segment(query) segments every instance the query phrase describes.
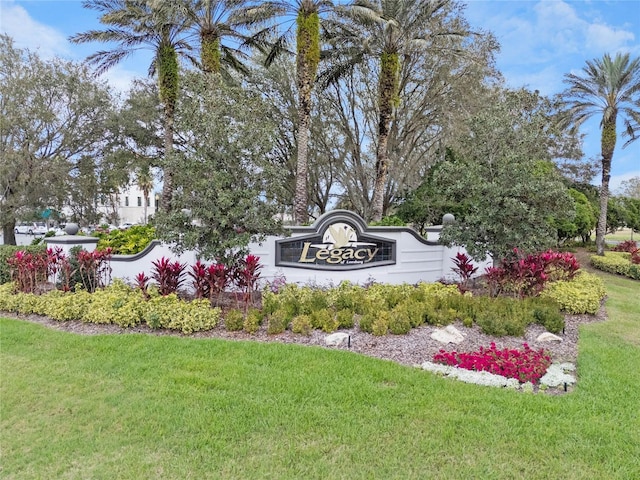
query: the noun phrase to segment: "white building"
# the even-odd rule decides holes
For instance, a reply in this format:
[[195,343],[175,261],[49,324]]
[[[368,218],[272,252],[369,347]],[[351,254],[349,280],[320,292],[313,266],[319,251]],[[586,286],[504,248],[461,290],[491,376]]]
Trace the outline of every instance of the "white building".
[[97,210],[104,216],[105,222],[109,219],[117,218],[120,225],[128,223],[133,224],[146,224],[149,217],[155,214],[159,206],[160,194],[152,190],[146,198],[141,189],[137,185],[133,184],[123,189],[119,193],[99,198]]

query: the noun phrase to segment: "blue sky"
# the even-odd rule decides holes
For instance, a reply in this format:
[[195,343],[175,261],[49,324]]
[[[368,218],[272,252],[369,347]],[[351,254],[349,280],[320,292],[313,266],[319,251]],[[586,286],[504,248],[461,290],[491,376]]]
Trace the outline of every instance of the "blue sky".
[[[536,89],[547,96],[563,90],[563,75],[570,72],[579,73],[586,61],[601,57],[605,53],[629,52],[634,57],[640,56],[640,0],[468,0],[465,16],[474,28],[493,32],[502,46],[497,58],[497,64],[509,86]],[[80,60],[104,46],[99,44],[72,45],[67,39],[72,34],[100,27],[95,11],[82,8],[80,0],[0,0],[0,32],[10,35],[19,47],[37,50],[44,58],[55,55],[74,60]],[[613,159],[611,187],[614,192],[623,180],[640,175],[640,139],[625,149],[620,148],[623,142],[619,141]],[[118,89],[124,91],[132,78],[146,75],[151,53],[142,51],[106,73],[105,78]],[[586,135],[584,149],[587,158],[599,158],[599,140],[598,121],[592,121],[582,129]],[[599,184],[599,176],[593,182]]]

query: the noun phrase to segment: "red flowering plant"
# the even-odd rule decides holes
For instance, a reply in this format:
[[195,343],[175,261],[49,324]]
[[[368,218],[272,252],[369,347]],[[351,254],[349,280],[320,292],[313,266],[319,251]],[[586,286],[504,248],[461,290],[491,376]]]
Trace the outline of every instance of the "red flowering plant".
[[454,351],[448,352],[441,349],[433,358],[434,363],[442,364],[475,371],[485,371],[508,378],[516,378],[520,383],[530,382],[536,384],[545,373],[547,369],[551,364],[551,358],[545,350],[541,349],[537,351],[530,348],[528,344],[524,342],[522,350],[505,348],[500,351],[492,341],[490,348],[480,347],[479,352],[461,353]]

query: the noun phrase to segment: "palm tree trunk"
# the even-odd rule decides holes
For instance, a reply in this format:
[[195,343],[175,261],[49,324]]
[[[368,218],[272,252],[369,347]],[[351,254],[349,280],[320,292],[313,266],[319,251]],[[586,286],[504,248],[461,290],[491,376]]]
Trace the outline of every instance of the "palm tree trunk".
[[166,213],[170,212],[171,208],[173,189],[173,173],[170,165],[173,148],[174,121],[175,107],[177,102],[178,90],[178,62],[176,50],[171,44],[167,43],[159,48],[157,60],[159,90],[160,94],[160,99],[164,107],[164,156],[165,162],[164,169],[164,181],[161,200],[161,209]]
[[319,33],[319,17],[317,12],[300,12],[297,19],[297,70],[298,104],[297,155],[296,170],[296,182],[294,204],[294,222],[299,225],[308,222],[308,204],[307,181],[309,132],[311,105],[311,94],[317,71],[320,56]]
[[[294,206],[294,220],[297,225],[305,224],[308,220],[307,199],[307,183],[308,151],[310,109],[306,106],[307,102],[301,98],[299,101],[299,115],[297,135],[297,155]],[[304,96],[301,91],[300,97]]]
[[388,146],[388,141],[391,121],[393,113],[394,104],[398,95],[398,81],[397,77],[399,68],[399,60],[397,54],[383,54],[381,58],[381,66],[379,86],[379,108],[378,141],[376,157],[376,175],[372,203],[372,221],[381,221],[384,211],[384,194],[389,165]]
[[609,193],[609,187],[611,164],[616,142],[616,117],[614,113],[611,119],[603,124],[601,145],[602,161],[602,176],[600,192],[600,212],[596,232],[596,241],[597,255],[604,256],[605,241],[605,237],[607,229],[607,212]]
[[161,196],[160,208],[163,212],[168,213],[171,211],[171,207],[173,190],[173,173],[169,164],[169,160],[173,150],[173,141],[174,121],[173,114],[168,114],[165,107],[164,151],[165,164],[163,170],[163,186]]
[[201,62],[203,71],[207,73],[220,73],[221,67],[220,40],[218,36],[215,32],[205,31],[201,31],[200,35],[201,43]]

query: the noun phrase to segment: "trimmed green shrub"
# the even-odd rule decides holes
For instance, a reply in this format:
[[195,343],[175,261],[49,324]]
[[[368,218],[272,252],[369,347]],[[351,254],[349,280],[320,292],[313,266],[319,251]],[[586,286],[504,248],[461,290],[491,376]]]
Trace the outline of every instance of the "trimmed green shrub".
[[227,331],[241,331],[244,327],[244,322],[245,318],[243,312],[238,309],[232,309],[227,311],[224,319],[225,327]]
[[385,311],[381,312],[373,322],[372,327],[372,334],[376,336],[382,336],[386,335],[389,329],[390,319],[390,311]]
[[590,261],[593,267],[606,272],[622,275],[634,279],[640,280],[640,265],[636,265],[631,262],[631,254],[626,252],[613,252],[609,251],[605,252],[605,256],[594,255],[590,256]]
[[337,328],[343,328],[348,329],[354,327],[354,312],[349,309],[342,309],[337,311],[336,317],[339,327]]
[[549,298],[554,300],[560,307],[564,311],[571,314],[581,314],[585,313],[594,314],[599,310],[601,302],[606,294],[602,280],[595,275],[585,272],[580,272],[572,281],[561,281],[550,283],[540,295],[541,298]]
[[532,313],[535,323],[539,324],[545,327],[546,330],[553,333],[560,333],[565,326],[564,317],[560,312],[560,308],[557,302],[551,298],[543,299],[536,299],[532,306]]
[[300,305],[297,313],[307,314],[307,315],[317,311],[327,309],[329,305],[329,302],[327,294],[324,290],[318,288],[304,287],[302,290],[302,295],[300,299]]
[[278,334],[283,332],[286,330],[291,319],[288,312],[284,310],[277,310],[268,316],[268,320],[267,331],[268,334]]
[[398,312],[394,309],[390,316],[389,323],[389,330],[392,334],[399,335],[408,333],[412,328],[412,326],[407,313],[406,312],[402,313]]
[[263,314],[261,310],[254,308],[250,308],[244,320],[243,324],[243,328],[245,332],[252,334],[256,333],[259,329],[263,319]]
[[295,333],[302,334],[306,336],[310,335],[313,329],[311,319],[309,315],[299,315],[294,317],[292,321],[292,331]]
[[374,313],[366,313],[360,317],[358,324],[360,330],[367,333],[373,333],[373,324],[375,320],[377,315]]

